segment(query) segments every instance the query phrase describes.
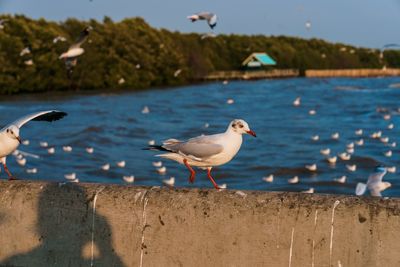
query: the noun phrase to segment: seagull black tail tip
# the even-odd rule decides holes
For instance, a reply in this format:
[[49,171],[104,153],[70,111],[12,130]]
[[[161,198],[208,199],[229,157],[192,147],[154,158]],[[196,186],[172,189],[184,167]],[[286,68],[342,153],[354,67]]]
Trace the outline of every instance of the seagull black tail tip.
[[148,147],[144,148],[142,148],[142,150],[146,150],[161,151],[165,151],[170,152],[170,151],[159,145],[149,145]]

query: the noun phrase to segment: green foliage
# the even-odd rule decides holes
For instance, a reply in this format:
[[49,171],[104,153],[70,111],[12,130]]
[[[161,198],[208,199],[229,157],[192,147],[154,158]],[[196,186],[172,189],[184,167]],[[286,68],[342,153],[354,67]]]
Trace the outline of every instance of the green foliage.
[[[312,69],[363,68],[378,68],[385,64],[389,67],[400,67],[400,53],[396,51],[385,51],[385,62],[380,61],[379,52],[363,48],[357,48],[341,44],[331,44],[319,39],[304,40],[299,38],[280,36],[266,36],[220,35],[214,38],[204,38],[199,34],[183,34],[162,29],[151,28],[142,18],[128,18],[116,23],[107,16],[100,22],[94,20],[84,21],[69,19],[64,22],[50,22],[42,19],[33,20],[20,15],[0,17],[8,19],[3,30],[0,30],[0,94],[14,94],[22,92],[61,91],[62,90],[90,90],[103,89],[116,90],[125,89],[136,90],[156,86],[180,85],[200,79],[210,72],[218,70],[239,70],[242,62],[251,52],[266,52],[278,62],[277,68]],[[83,46],[85,53],[78,58],[78,63],[69,76],[63,61],[58,58],[79,35],[82,29],[89,25],[93,27],[88,40]],[[58,36],[64,36],[68,41],[53,43],[53,39]],[[32,53],[20,56],[20,52],[28,46]],[[33,60],[33,65],[26,65],[29,60]],[[181,70],[179,75],[174,75],[177,70]],[[117,83],[123,77],[124,83]]]

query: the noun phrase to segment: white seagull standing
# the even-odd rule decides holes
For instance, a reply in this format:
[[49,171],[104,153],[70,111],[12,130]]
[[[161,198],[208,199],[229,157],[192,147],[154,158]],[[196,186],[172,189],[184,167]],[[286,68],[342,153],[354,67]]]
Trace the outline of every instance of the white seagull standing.
[[382,180],[387,171],[386,167],[379,166],[377,168],[376,166],[374,173],[371,174],[368,179],[366,184],[362,183],[358,183],[356,187],[356,195],[363,195],[368,187],[369,190],[371,195],[372,196],[381,196],[381,191],[383,191],[391,186],[391,183],[387,182],[383,182]]
[[15,179],[10,172],[7,167],[6,162],[6,157],[18,148],[22,141],[20,137],[20,128],[25,124],[30,121],[46,121],[50,122],[58,120],[62,118],[67,115],[67,113],[55,110],[51,110],[47,111],[42,111],[31,114],[23,117],[13,122],[0,130],[0,161],[3,165],[4,169],[7,173],[9,177],[9,181]]
[[181,164],[184,164],[190,172],[189,182],[193,183],[195,178],[195,172],[192,167],[193,166],[203,169],[207,169],[208,173],[207,172],[208,177],[216,189],[220,189],[211,175],[211,171],[212,167],[222,165],[228,162],[236,155],[240,148],[242,143],[242,134],[248,134],[256,137],[255,131],[251,131],[246,121],[239,119],[234,119],[229,125],[226,131],[223,133],[211,135],[206,135],[192,138],[187,141],[181,141],[174,139],[165,140],[161,146],[156,145],[150,146],[145,149],[169,152],[163,154],[155,155],[157,156],[176,161]]
[[212,29],[216,26],[217,22],[217,15],[213,13],[209,12],[201,12],[188,16],[187,18],[194,22],[198,20],[207,20],[207,22],[211,29]]

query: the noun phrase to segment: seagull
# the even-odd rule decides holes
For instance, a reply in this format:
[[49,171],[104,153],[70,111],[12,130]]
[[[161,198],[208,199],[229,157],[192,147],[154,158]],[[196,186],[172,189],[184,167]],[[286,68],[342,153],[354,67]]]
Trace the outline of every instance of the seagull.
[[65,42],[66,40],[66,38],[62,36],[58,36],[53,39],[53,43],[56,44],[58,42]]
[[396,171],[396,166],[391,166],[393,167],[386,167],[387,172],[391,173],[395,173]]
[[21,49],[20,55],[21,57],[27,54],[30,54],[31,52],[30,48],[29,47],[25,47],[22,51]]
[[341,153],[338,154],[338,155],[341,160],[345,161],[350,160],[351,156],[351,155],[345,152]]
[[65,173],[64,178],[70,180],[75,180],[76,178],[76,173],[72,173],[68,174],[66,174]]
[[392,156],[392,152],[393,151],[389,150],[385,152],[384,151],[384,155],[387,157],[391,157]]
[[360,196],[364,194],[367,188],[369,189],[371,196],[381,196],[381,192],[390,187],[391,183],[387,182],[383,182],[382,180],[387,171],[386,167],[378,166],[375,169],[374,173],[373,173],[369,176],[366,184],[364,183],[358,183],[356,187],[356,195]]
[[382,143],[388,143],[389,141],[389,137],[381,137],[380,140]]
[[30,59],[25,61],[24,60],[24,64],[28,66],[30,66],[34,64],[32,59]]
[[294,176],[293,178],[288,179],[288,183],[293,184],[300,182],[299,181],[299,177],[298,176]]
[[313,135],[315,136],[311,136],[311,140],[314,141],[318,141],[319,139],[319,135]]
[[133,175],[129,175],[131,176],[123,176],[123,180],[128,183],[133,183],[135,178]]
[[8,21],[8,19],[0,19],[0,30],[4,29],[4,23]]
[[30,141],[26,139],[27,140],[23,140],[22,143],[23,145],[28,146],[30,143]]
[[148,106],[144,106],[141,112],[143,113],[141,114],[146,114],[150,113],[150,108],[149,110]]
[[182,71],[182,69],[177,69],[174,73],[174,77],[178,77]]
[[37,168],[33,168],[31,169],[26,169],[26,172],[29,174],[36,174],[37,172]]
[[126,162],[123,160],[124,161],[120,161],[116,163],[118,167],[123,168],[126,166]]
[[354,147],[354,142],[352,142],[348,144],[345,146],[349,149],[353,149]]
[[68,51],[60,55],[59,59],[63,59],[65,60],[69,59],[73,59],[83,54],[84,53],[84,49],[80,47],[87,39],[90,31],[93,29],[91,28],[93,27],[89,26],[82,31],[79,37],[74,44],[73,44],[69,47]]
[[228,99],[227,99],[226,103],[229,104],[233,104],[234,103],[234,99],[230,98]]
[[355,141],[355,144],[359,146],[362,146],[364,144],[364,140],[362,139]]
[[160,174],[165,174],[167,170],[168,169],[164,166],[159,168],[158,167],[157,172]]
[[86,150],[87,153],[92,154],[94,152],[94,148],[92,147],[87,147]]
[[165,179],[163,180],[163,184],[167,185],[168,186],[174,186],[175,182],[175,177],[170,177],[169,179]]
[[392,123],[390,124],[386,127],[390,130],[394,128],[394,124]]
[[322,155],[329,155],[331,151],[329,148],[325,148],[327,149],[321,149],[320,152]]
[[341,183],[345,183],[347,178],[346,176],[342,176],[333,180],[336,182]]
[[339,138],[340,137],[338,132],[334,133],[331,135],[331,137],[333,140],[338,140]]
[[162,161],[156,161],[158,162],[154,162],[151,164],[155,167],[162,167]]
[[316,171],[317,169],[317,164],[313,163],[315,164],[309,165],[305,165],[305,168],[310,171]]
[[391,119],[391,115],[389,114],[385,114],[383,117],[384,120],[390,120]]
[[48,147],[48,143],[43,141],[44,142],[40,142],[39,145],[44,148],[47,148]]
[[355,148],[347,148],[346,151],[347,153],[352,154],[353,154],[355,150],[353,149]]
[[302,191],[300,192],[302,193],[306,193],[313,194],[315,192],[314,188],[309,188],[308,190]]
[[301,99],[302,98],[298,97],[293,101],[293,106],[297,107],[301,105]]
[[54,154],[55,152],[55,148],[53,147],[47,149],[48,154]]
[[155,145],[156,141],[155,143],[155,140],[149,140],[148,143],[148,145]]
[[333,157],[327,157],[327,161],[332,164],[336,163],[337,161],[337,157],[335,156],[331,156]]
[[271,183],[271,181],[272,183],[274,178],[273,174],[271,174],[267,176],[262,178],[263,181]]
[[101,168],[102,170],[107,171],[110,169],[110,164],[107,163],[101,166]]
[[309,110],[309,115],[315,115],[316,114],[316,110]]
[[355,131],[355,133],[357,136],[361,136],[363,134],[363,130],[361,129],[359,129]]
[[350,165],[351,164],[347,164],[346,167],[349,171],[353,172],[356,171],[357,167],[356,164]]
[[27,161],[26,158],[20,158],[22,159],[18,159],[16,160],[19,165],[21,166],[25,166]]
[[374,139],[378,139],[381,138],[382,133],[383,132],[380,131],[372,133],[372,135],[370,137]]
[[198,20],[207,20],[207,22],[211,29],[212,29],[216,26],[217,22],[217,15],[213,13],[209,12],[201,12],[188,16],[187,18],[194,22]]
[[193,183],[194,181],[196,172],[193,170],[192,166],[198,167],[202,169],[207,169],[207,175],[210,180],[216,189],[220,189],[211,175],[211,171],[213,167],[222,165],[230,161],[237,153],[240,149],[242,142],[242,134],[248,134],[257,137],[254,131],[250,130],[248,123],[240,119],[236,119],[231,121],[226,131],[218,134],[199,136],[185,141],[181,141],[174,139],[169,139],[163,142],[163,145],[157,146],[159,145],[150,146],[146,149],[163,151],[168,152],[157,156],[176,161],[181,164],[184,164],[190,172],[189,182]]
[[63,151],[66,152],[71,152],[72,151],[72,147],[70,146],[63,146]]
[[18,147],[22,142],[20,135],[20,128],[24,125],[30,121],[46,121],[50,122],[58,120],[62,118],[67,115],[67,113],[55,110],[50,110],[48,111],[42,111],[27,115],[11,123],[2,129],[0,131],[0,161],[3,165],[4,169],[7,173],[9,177],[9,181],[15,179],[12,175],[7,167],[6,162],[6,157],[18,148]]
[[120,85],[125,83],[125,79],[124,78],[120,78],[118,81],[119,86]]

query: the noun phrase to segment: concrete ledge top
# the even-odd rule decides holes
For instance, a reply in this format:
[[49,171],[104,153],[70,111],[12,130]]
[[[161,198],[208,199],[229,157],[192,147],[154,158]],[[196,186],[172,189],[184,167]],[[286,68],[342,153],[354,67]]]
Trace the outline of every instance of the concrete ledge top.
[[400,199],[295,193],[229,190],[146,187],[104,184],[64,183],[25,181],[1,181],[0,186],[0,265],[23,266],[261,266],[400,266]]

